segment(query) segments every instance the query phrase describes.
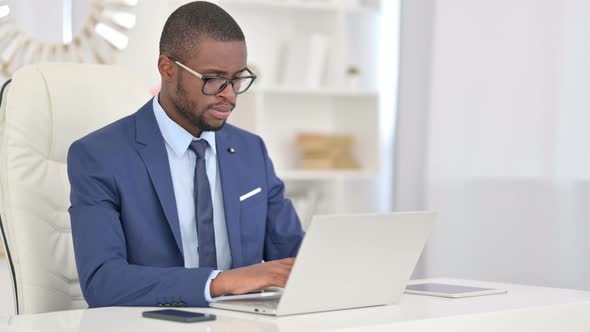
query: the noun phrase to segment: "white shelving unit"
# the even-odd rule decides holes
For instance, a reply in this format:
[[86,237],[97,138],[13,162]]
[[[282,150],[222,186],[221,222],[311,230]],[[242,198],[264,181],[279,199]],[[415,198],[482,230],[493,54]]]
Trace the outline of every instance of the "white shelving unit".
[[377,10],[376,1],[360,1],[338,0],[255,0],[220,0],[215,1],[222,6],[248,6],[251,8],[255,6],[267,7],[272,7],[280,9],[301,10],[324,11],[328,11],[330,12],[338,10],[348,12],[371,12]]
[[[379,6],[363,6],[364,1],[280,0],[219,0],[218,4],[225,8],[240,24],[246,36],[249,53],[249,62],[260,76],[251,92],[241,96],[230,121],[238,126],[261,135],[266,143],[278,174],[287,184],[288,194],[293,198],[302,218],[307,218],[314,213],[353,213],[379,210],[377,197],[380,172],[379,94],[377,88],[377,46]],[[298,152],[295,145],[295,136],[302,132],[309,132],[352,135],[354,139],[354,156],[361,166],[361,170],[302,170],[297,166]],[[350,65],[357,67],[360,73],[355,84],[349,81],[345,72]],[[300,204],[311,204],[305,197],[310,195],[319,199],[312,214]],[[314,49],[314,38],[321,41]],[[314,68],[322,68],[320,72],[313,72]]]
[[298,90],[293,90],[285,93],[281,92],[254,91],[241,96],[236,109],[229,121],[242,128],[259,134],[264,138],[279,174],[297,171],[301,173],[309,172],[317,174],[315,170],[307,171],[299,169],[297,163],[298,157],[295,144],[296,134],[302,132],[312,132],[336,134],[351,134],[354,138],[354,155],[361,165],[361,170],[357,171],[342,170],[328,171],[323,171],[319,173],[328,174],[332,172],[339,174],[349,174],[360,173],[377,175],[379,171],[378,140],[378,96],[374,94],[361,94],[353,93],[346,95],[339,93],[335,94],[321,93],[317,91],[302,92]]
[[[377,211],[384,191],[378,187],[383,174],[380,117],[377,75],[380,1],[355,0],[218,0],[214,1],[230,13],[241,26],[246,36],[249,66],[256,72],[259,78],[250,91],[239,97],[237,107],[230,118],[229,122],[263,137],[278,174],[287,184],[288,195],[294,198],[297,207],[298,198],[310,193],[320,199],[313,213],[348,213]],[[302,132],[352,135],[354,139],[354,156],[361,166],[360,170],[303,170],[298,167],[298,152],[295,145],[295,137]],[[347,69],[351,66],[357,67],[359,74],[354,80],[347,77]],[[174,8],[187,1],[171,1]]]

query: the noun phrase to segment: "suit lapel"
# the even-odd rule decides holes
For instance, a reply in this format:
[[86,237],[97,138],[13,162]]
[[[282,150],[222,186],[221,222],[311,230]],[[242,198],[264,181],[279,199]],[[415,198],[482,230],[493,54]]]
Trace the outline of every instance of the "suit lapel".
[[138,152],[144,162],[157,195],[179,250],[184,256],[177,209],[169,163],[164,141],[159,129],[152,107],[152,100],[151,100],[136,113],[136,144]]
[[[239,183],[239,167],[236,158],[239,158],[240,149],[236,142],[233,142],[228,132],[227,126],[216,133],[216,140],[218,163],[220,174],[220,178],[223,195],[225,217],[229,243],[232,257],[232,268],[243,267],[243,262],[241,238],[240,211],[239,192],[238,193]],[[229,151],[234,148],[234,152]]]

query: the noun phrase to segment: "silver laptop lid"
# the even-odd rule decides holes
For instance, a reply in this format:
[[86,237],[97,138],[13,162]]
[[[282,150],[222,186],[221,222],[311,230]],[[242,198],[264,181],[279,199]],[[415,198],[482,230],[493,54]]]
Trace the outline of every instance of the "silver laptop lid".
[[430,212],[403,212],[401,213],[349,215],[318,216],[314,217],[304,239],[284,292],[277,309],[277,315],[282,315],[343,309],[397,303],[413,271],[431,230],[435,214]]

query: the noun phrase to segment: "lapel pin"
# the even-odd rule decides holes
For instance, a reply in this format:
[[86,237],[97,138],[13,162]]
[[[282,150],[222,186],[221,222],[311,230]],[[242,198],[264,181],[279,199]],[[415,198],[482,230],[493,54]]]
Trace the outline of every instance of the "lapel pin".
[[228,152],[233,153],[235,153],[237,151],[233,148],[228,148]]

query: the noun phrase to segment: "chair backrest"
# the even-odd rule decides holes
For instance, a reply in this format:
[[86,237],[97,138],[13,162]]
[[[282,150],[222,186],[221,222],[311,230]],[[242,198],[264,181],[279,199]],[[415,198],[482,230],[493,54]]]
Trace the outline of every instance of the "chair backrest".
[[80,288],[74,256],[70,222],[68,211],[70,187],[67,175],[66,160],[68,148],[73,141],[138,109],[149,99],[149,90],[127,70],[117,66],[51,63],[47,64],[25,66],[15,73],[0,106],[0,216],[15,295],[16,314],[24,314],[83,308],[87,307]]

